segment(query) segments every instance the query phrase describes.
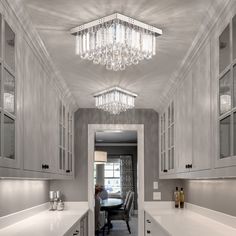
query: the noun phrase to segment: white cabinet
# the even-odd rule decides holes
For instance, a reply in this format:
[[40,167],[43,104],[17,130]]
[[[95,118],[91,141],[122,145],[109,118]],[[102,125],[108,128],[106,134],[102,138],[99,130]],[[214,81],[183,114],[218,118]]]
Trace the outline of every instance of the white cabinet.
[[160,160],[159,171],[161,175],[165,175],[170,174],[175,172],[175,165],[176,167],[175,158],[175,115],[174,102],[172,101],[167,108],[160,117],[159,127],[160,133]]
[[15,47],[16,41],[16,37],[12,25],[10,25],[2,14],[0,14],[0,35],[1,39],[0,50],[0,85],[1,83],[0,92],[1,96],[0,103],[0,145],[0,167],[20,168],[20,156],[16,152],[16,136],[19,136],[19,129],[17,129],[17,123],[16,125],[17,115],[21,119],[20,115],[20,111],[16,105],[18,99],[16,86],[21,84],[18,81],[17,72],[15,68],[16,51]]
[[147,213],[145,213],[145,234],[143,235],[148,236],[169,236],[169,234],[152,218],[154,217],[152,217]]
[[87,213],[86,215],[82,217],[79,221],[75,223],[73,227],[64,235],[67,236],[88,236],[88,218]]
[[185,172],[189,171],[188,165],[192,165],[192,74],[190,71],[182,83],[179,87],[175,98],[176,100],[176,123],[175,121],[176,127],[176,153],[177,157],[176,164],[177,162],[176,172]]
[[191,171],[209,169],[211,166],[211,85],[210,62],[210,44],[211,43],[207,42],[204,47],[200,50],[199,55],[193,64],[192,69],[192,78],[193,88],[192,92],[193,96],[192,113],[192,166]]
[[[13,14],[12,9],[5,9],[6,5],[2,6],[0,3],[0,12],[8,12],[6,20],[0,13],[0,34],[2,41],[0,48],[0,72],[1,92],[3,99],[0,99],[0,177],[49,178],[58,178],[67,179],[73,177],[74,172],[73,141],[73,114],[74,106],[73,101],[69,95],[65,97],[61,82],[57,80],[54,70],[48,60],[47,56],[40,46],[35,42],[36,38],[32,39],[31,30],[26,36],[23,24],[19,24],[19,19]],[[64,105],[63,140],[64,156],[62,160],[63,164],[63,172],[60,168],[59,131],[59,118],[60,100]],[[11,25],[5,21],[8,19]]]
[[[206,43],[204,47],[200,50],[198,55],[191,65],[191,69],[187,72],[184,78],[178,86],[173,99],[175,102],[175,108],[173,114],[175,115],[174,130],[175,143],[173,147],[175,155],[174,166],[175,164],[175,171],[170,174],[181,173],[187,173],[202,170],[206,170],[211,168],[211,89],[210,58],[210,43]],[[169,144],[171,141],[167,137],[167,152],[169,152],[170,146]],[[170,136],[169,126],[167,125],[166,137]],[[170,157],[169,153],[165,155]],[[166,162],[170,161],[169,157]],[[169,107],[166,114],[168,114]],[[174,174],[170,177],[173,178]]]

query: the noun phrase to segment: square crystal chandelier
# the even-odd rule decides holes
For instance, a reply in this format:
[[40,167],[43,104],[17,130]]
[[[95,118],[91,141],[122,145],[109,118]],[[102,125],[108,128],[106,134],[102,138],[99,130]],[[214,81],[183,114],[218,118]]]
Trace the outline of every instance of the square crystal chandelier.
[[137,94],[127,91],[118,87],[113,87],[111,88],[98,93],[94,94],[95,100],[95,106],[99,109],[101,109],[110,113],[111,114],[116,115],[121,113],[122,112],[135,107],[135,99],[137,96]]
[[76,54],[80,56],[83,59],[91,60],[95,64],[100,64],[106,66],[106,69],[115,71],[124,70],[127,66],[134,65],[145,59],[151,59],[156,53],[156,38],[162,34],[162,30],[118,13],[113,14],[71,29],[71,34],[76,36]]

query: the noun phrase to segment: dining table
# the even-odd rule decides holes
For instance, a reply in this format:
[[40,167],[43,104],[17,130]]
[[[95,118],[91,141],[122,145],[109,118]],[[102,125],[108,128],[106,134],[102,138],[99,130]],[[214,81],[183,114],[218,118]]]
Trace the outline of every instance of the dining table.
[[107,234],[111,233],[110,232],[111,227],[112,229],[112,224],[110,218],[110,214],[112,210],[116,210],[121,208],[123,205],[123,199],[117,198],[107,198],[109,199],[101,200],[101,204],[100,206],[102,211],[106,211],[107,213],[107,224],[108,230]]

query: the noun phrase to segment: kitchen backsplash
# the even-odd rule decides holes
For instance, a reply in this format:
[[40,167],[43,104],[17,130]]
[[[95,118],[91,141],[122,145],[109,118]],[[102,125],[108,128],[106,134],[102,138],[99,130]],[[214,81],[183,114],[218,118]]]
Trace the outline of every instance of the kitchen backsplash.
[[48,197],[49,185],[48,181],[36,180],[12,180],[0,179],[0,217],[19,211],[41,204],[42,204],[48,201]]
[[187,202],[194,204],[214,210],[218,211],[235,216],[236,216],[236,203],[235,205],[236,197],[236,179],[215,179],[211,180],[184,180],[185,197]]

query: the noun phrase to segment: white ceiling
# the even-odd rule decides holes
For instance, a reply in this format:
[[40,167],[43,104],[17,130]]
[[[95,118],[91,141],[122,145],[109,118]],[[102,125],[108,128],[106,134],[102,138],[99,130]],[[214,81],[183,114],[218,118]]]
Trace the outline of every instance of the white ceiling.
[[[224,0],[118,0],[36,0],[22,0],[26,7],[32,21],[35,27],[38,31],[55,65],[61,74],[75,98],[80,108],[89,108],[94,107],[94,103],[93,94],[106,88],[116,85],[129,90],[138,94],[136,105],[137,108],[152,108],[158,110],[163,92],[167,90],[171,83],[174,83],[173,76],[181,64],[200,28],[203,21],[210,17],[209,8],[215,5],[223,4]],[[136,66],[132,66],[123,71],[115,72],[106,70],[104,66],[96,65],[89,61],[80,59],[75,53],[75,38],[68,32],[71,28],[98,18],[105,16],[115,12],[119,12],[126,15],[163,29],[163,35],[157,39],[158,54],[151,60],[145,61]]]
[[96,143],[137,143],[137,131],[129,131],[125,130],[123,131],[117,131],[119,132],[111,131],[102,131],[96,132],[95,139]]

